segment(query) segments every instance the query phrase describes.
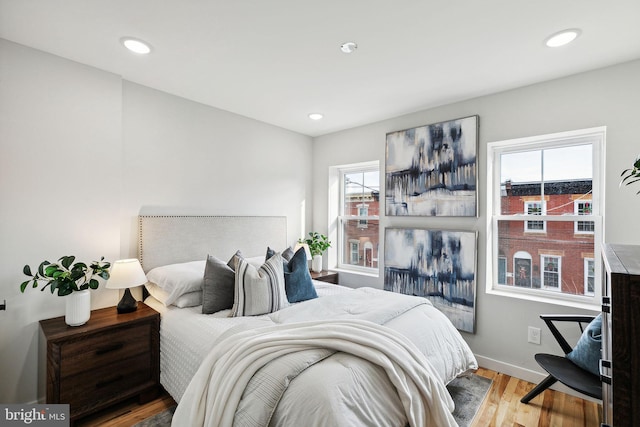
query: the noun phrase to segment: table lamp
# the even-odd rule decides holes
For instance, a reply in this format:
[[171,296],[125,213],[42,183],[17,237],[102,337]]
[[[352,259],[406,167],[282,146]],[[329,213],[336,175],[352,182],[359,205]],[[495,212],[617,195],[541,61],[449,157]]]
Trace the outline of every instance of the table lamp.
[[145,284],[147,279],[145,274],[138,259],[125,259],[115,261],[110,272],[110,277],[106,284],[106,288],[113,289],[125,289],[124,294],[117,306],[118,313],[129,313],[137,310],[137,301],[132,296],[129,288]]

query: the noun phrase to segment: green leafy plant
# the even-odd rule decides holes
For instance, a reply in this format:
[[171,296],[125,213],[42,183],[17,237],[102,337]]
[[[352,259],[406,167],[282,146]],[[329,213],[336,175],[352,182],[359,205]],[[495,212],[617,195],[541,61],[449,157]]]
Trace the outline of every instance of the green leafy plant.
[[57,263],[51,263],[46,260],[40,264],[35,274],[33,274],[29,265],[25,265],[23,269],[23,273],[31,278],[21,283],[20,289],[23,294],[29,283],[32,283],[32,288],[37,288],[40,282],[46,282],[41,289],[43,292],[48,285],[52,294],[57,291],[58,296],[65,296],[70,294],[75,291],[90,289],[98,289],[99,283],[96,276],[106,280],[110,277],[109,271],[110,263],[105,261],[103,256],[99,261],[95,261],[88,266],[82,262],[74,263],[76,256],[64,256],[59,259]]
[[299,243],[306,243],[309,247],[312,256],[318,255],[322,255],[324,251],[331,247],[331,242],[328,237],[324,235],[317,232],[309,232],[309,237],[305,239],[299,239]]
[[[640,156],[638,156],[633,164],[633,168],[629,168],[624,170],[621,174],[622,178],[620,182],[620,186],[625,185],[629,185],[634,183],[640,181]],[[636,194],[640,194],[640,190],[636,193]]]

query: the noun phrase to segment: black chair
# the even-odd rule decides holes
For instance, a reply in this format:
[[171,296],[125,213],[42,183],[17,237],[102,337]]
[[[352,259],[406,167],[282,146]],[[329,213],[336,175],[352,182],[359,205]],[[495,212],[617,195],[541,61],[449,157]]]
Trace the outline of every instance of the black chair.
[[602,399],[602,384],[599,376],[581,368],[568,359],[566,355],[572,351],[572,348],[556,327],[553,322],[576,322],[579,326],[581,331],[584,331],[583,324],[587,324],[595,318],[594,316],[580,315],[541,315],[540,317],[546,324],[565,354],[565,356],[560,356],[549,354],[539,353],[534,356],[537,363],[550,374],[525,396],[521,400],[522,403],[527,403],[552,385],[558,381],[574,390],[596,399]]

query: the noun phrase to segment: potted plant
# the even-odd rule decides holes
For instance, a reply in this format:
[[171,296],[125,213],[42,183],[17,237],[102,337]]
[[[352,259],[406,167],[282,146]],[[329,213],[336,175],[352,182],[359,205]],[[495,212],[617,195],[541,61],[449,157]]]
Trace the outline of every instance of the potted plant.
[[[622,178],[620,182],[620,187],[622,184],[629,185],[634,183],[640,181],[640,156],[638,156],[633,164],[633,168],[629,168],[624,170],[621,174]],[[640,189],[639,191],[635,194],[640,194]]]
[[99,261],[95,261],[88,266],[82,262],[75,262],[75,256],[62,256],[57,263],[52,263],[46,260],[41,263],[34,275],[29,265],[24,265],[23,272],[29,279],[21,283],[20,288],[22,294],[31,282],[31,288],[37,288],[40,282],[44,282],[41,291],[49,287],[52,294],[56,292],[58,296],[67,296],[65,322],[71,326],[78,326],[86,323],[90,316],[90,289],[97,289],[99,285],[98,277],[105,280],[109,279],[109,273],[110,263],[105,261],[103,256]]
[[314,272],[318,272],[322,271],[322,256],[325,251],[331,246],[331,242],[329,241],[328,237],[324,235],[317,232],[308,232],[309,237],[305,239],[300,239],[298,243],[305,243],[308,245],[310,252],[312,256],[312,269]]

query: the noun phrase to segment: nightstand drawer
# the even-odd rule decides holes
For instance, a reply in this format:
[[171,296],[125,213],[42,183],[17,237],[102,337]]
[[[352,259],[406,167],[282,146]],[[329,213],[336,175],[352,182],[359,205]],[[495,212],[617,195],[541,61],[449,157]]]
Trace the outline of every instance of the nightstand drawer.
[[150,353],[145,353],[133,358],[124,359],[117,363],[96,368],[90,372],[83,373],[61,380],[60,387],[60,403],[72,403],[71,411],[76,412],[81,410],[83,406],[92,406],[101,401],[110,399],[114,396],[129,392],[136,387],[152,382]]
[[83,372],[91,371],[136,355],[150,352],[151,325],[147,323],[128,327],[122,327],[99,334],[95,334],[84,339],[64,343],[61,347],[60,378],[65,378]]

